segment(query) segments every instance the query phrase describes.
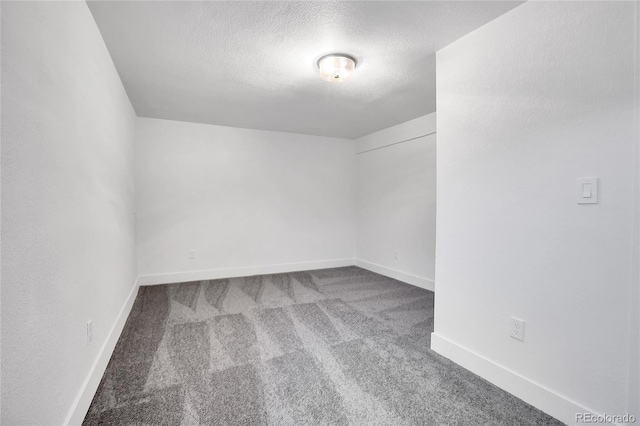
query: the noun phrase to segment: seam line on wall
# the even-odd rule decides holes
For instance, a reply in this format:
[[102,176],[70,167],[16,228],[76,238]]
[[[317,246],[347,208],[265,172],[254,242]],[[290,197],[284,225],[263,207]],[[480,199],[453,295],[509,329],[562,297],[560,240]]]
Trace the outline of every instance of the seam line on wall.
[[436,134],[436,132],[432,132],[423,135],[404,140],[392,143],[378,147],[369,149],[368,150],[364,150],[356,153],[356,155],[377,150],[391,146],[411,141],[417,139],[425,137],[431,135]]
[[635,288],[638,284],[638,279],[640,275],[640,223],[637,214],[640,209],[640,74],[640,19],[640,1],[635,1],[634,40],[634,107],[635,123],[634,123],[636,139],[634,146],[634,191],[635,195],[634,206],[634,241],[632,247],[632,277],[630,291],[630,331],[632,335],[629,341],[629,356],[627,370],[630,378],[626,391],[627,411],[632,412],[640,409],[638,401],[634,401],[639,392],[640,380],[638,376],[638,371],[634,369],[634,357],[638,356],[638,339],[633,334],[638,332],[638,324],[640,304]]

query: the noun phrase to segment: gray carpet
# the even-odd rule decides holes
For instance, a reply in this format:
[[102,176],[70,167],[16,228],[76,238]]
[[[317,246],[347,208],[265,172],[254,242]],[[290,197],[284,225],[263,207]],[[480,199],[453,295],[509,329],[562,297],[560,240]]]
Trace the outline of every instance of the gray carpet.
[[142,287],[85,419],[84,425],[422,425],[556,425],[561,423],[430,350],[430,334],[433,329],[433,293],[354,267]]

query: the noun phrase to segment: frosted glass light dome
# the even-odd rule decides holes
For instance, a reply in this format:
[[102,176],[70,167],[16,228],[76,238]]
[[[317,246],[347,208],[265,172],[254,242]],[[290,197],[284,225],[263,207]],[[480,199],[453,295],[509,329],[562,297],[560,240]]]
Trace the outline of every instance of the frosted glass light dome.
[[343,54],[330,54],[322,57],[318,60],[318,66],[320,70],[320,75],[323,80],[330,82],[342,82],[352,77],[356,66],[356,59],[350,56]]

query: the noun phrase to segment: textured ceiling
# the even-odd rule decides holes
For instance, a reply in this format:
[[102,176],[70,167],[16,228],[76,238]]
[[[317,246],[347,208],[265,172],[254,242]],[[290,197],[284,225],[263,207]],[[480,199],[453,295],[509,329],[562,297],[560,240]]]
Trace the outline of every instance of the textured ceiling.
[[[208,2],[172,1],[90,1],[89,6],[119,72],[136,112],[140,116],[260,129],[350,138],[355,138],[435,111],[435,51],[518,5],[514,2]],[[320,79],[315,63],[321,55],[335,51],[348,53],[358,58],[359,64],[352,80],[341,83],[328,83]]]

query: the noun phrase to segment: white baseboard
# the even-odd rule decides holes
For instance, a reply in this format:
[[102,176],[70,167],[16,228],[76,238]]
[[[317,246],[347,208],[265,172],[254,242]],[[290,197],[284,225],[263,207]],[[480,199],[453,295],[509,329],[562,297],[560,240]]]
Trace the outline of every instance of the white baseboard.
[[94,362],[80,390],[69,411],[64,423],[66,425],[81,425],[86,415],[119,338],[122,332],[138,292],[139,284],[137,279],[117,317],[115,322],[111,329]]
[[410,274],[359,259],[355,259],[355,265],[357,266],[371,271],[418,287],[432,291],[436,290],[434,280]]
[[192,271],[172,273],[148,275],[141,275],[138,280],[139,285],[151,285],[214,279],[230,278],[257,275],[281,273],[350,266],[354,266],[355,260],[351,258],[346,259],[338,259],[282,264],[266,265],[246,267]]
[[435,333],[431,334],[431,349],[492,383],[544,412],[569,425],[576,425],[576,413],[585,413],[600,414],[552,390],[492,361],[473,351],[447,339]]

